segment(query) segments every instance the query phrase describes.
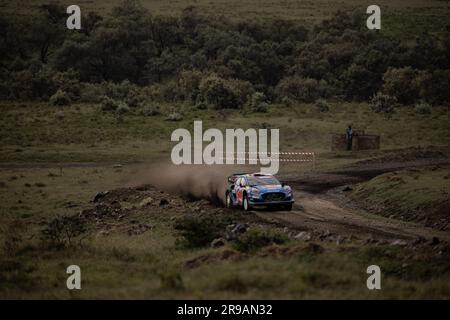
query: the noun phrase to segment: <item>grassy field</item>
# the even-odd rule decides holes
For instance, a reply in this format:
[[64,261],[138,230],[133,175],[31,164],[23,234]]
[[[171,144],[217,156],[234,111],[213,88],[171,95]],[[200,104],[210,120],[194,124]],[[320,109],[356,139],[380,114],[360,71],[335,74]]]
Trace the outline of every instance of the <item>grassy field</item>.
[[[101,112],[97,106],[79,105],[61,109],[38,103],[15,104],[3,103],[0,107],[0,149],[0,241],[2,248],[0,259],[0,297],[5,298],[378,298],[435,298],[450,297],[448,272],[443,269],[445,257],[421,255],[406,249],[388,246],[370,247],[321,243],[324,253],[311,251],[306,243],[291,240],[280,246],[293,254],[278,254],[277,248],[266,248],[244,256],[237,261],[215,261],[192,268],[182,267],[187,260],[210,254],[217,254],[230,248],[184,249],[177,244],[178,233],[173,230],[173,216],[144,215],[145,220],[158,227],[135,237],[116,231],[106,237],[92,231],[81,249],[75,246],[62,250],[49,249],[40,239],[40,231],[56,216],[76,213],[92,206],[91,200],[97,192],[126,186],[138,172],[132,163],[139,161],[150,163],[168,160],[170,135],[173,129],[180,127],[190,128],[194,119],[203,119],[205,128],[261,127],[270,126],[281,130],[281,150],[312,150],[319,153],[319,167],[334,167],[374,155],[370,153],[353,153],[341,155],[330,152],[330,132],[343,132],[348,124],[382,136],[382,153],[388,150],[418,145],[444,145],[450,143],[449,110],[437,107],[428,115],[419,115],[409,108],[401,108],[390,117],[372,113],[366,104],[331,104],[330,113],[320,113],[311,104],[292,107],[272,106],[267,114],[248,114],[232,111],[225,114],[212,110],[198,110],[189,106],[181,106],[184,119],[179,122],[165,121],[165,116],[145,117],[131,114],[119,117]],[[375,261],[386,271],[381,292],[369,292],[365,286],[365,267]],[[66,266],[73,263],[83,266],[83,290],[72,293],[65,288]],[[420,173],[417,181],[407,175],[406,180],[418,183],[395,193],[403,200],[411,190],[418,192],[420,184],[438,179],[433,172]],[[373,181],[361,188],[372,188],[383,197],[388,195]],[[442,186],[437,184],[429,192],[434,193]],[[113,165],[122,162],[122,168]],[[172,107],[164,106],[168,113]]]
[[[337,11],[358,10],[364,14],[367,7],[374,3],[370,1],[352,0],[331,1],[327,0],[305,1],[290,0],[274,1],[248,0],[244,1],[232,0],[173,0],[169,1],[153,0],[142,0],[142,5],[155,15],[177,15],[188,6],[195,6],[208,14],[217,15],[223,15],[234,20],[257,19],[265,20],[278,18],[299,20],[304,22],[306,26],[311,27]],[[399,0],[392,1],[380,0],[376,3],[382,10],[382,31],[394,36],[413,39],[417,34],[426,31],[432,33],[441,33],[449,22],[450,10],[450,3],[446,1],[432,0],[434,1],[420,0],[405,1]],[[18,1],[13,2],[2,0],[0,6],[5,13],[24,14],[35,11],[40,5],[55,1],[48,0]],[[115,0],[106,2],[102,1],[80,0],[76,3],[84,10],[105,13],[121,1]],[[70,6],[73,2],[62,0],[58,2]]]
[[[0,108],[2,115],[0,119],[0,162],[75,162],[80,161],[121,162],[168,160],[171,148],[170,135],[175,128],[192,128],[194,120],[202,120],[204,131],[208,128],[280,128],[280,151],[304,150],[317,152],[326,158],[331,151],[331,133],[344,133],[347,125],[352,124],[353,128],[380,135],[382,150],[395,149],[421,145],[446,145],[450,143],[450,131],[448,125],[449,110],[445,108],[435,107],[428,116],[415,113],[414,108],[400,107],[395,114],[388,116],[371,112],[367,104],[331,103],[331,110],[327,113],[321,113],[311,105],[297,105],[289,108],[277,105],[272,106],[268,113],[248,114],[236,111],[221,112],[200,110],[188,105],[176,106],[183,114],[183,121],[166,121],[165,111],[161,116],[143,117],[138,114],[132,114],[121,117],[102,112],[97,106],[85,105],[78,105],[67,108],[59,108],[41,104],[19,104],[1,103]],[[166,114],[174,107],[165,105]]]
[[384,174],[377,177],[365,183],[360,184],[353,193],[353,197],[364,203],[373,210],[385,216],[397,218],[410,221],[418,221],[437,220],[441,219],[446,222],[448,214],[448,200],[450,197],[450,168],[443,168],[435,167],[431,169],[414,169]]

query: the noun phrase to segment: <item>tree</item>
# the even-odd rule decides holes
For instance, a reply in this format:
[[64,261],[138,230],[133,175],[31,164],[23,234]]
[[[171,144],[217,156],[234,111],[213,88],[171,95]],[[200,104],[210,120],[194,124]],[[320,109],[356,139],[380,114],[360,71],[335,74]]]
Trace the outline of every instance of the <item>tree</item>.
[[416,80],[417,72],[410,67],[407,67],[398,69],[393,68],[389,68],[383,77],[383,92],[390,96],[395,97],[399,103],[404,104],[412,104],[418,97],[418,89]]

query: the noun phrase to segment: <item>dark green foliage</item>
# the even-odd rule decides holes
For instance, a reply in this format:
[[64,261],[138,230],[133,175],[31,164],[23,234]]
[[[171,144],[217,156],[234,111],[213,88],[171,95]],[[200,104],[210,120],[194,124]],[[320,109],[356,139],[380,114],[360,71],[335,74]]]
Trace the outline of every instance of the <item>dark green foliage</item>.
[[[300,21],[281,19],[233,22],[227,19],[207,16],[195,7],[187,7],[179,17],[152,16],[137,0],[125,0],[104,16],[91,12],[84,14],[81,32],[68,32],[65,26],[66,8],[55,4],[41,6],[37,17],[22,17],[2,15],[0,19],[0,99],[47,100],[59,90],[65,92],[73,102],[99,102],[104,95],[116,100],[124,101],[130,108],[138,107],[147,100],[171,102],[184,100],[194,104],[211,105],[217,108],[240,108],[246,104],[255,91],[264,93],[269,101],[292,100],[311,103],[320,98],[336,97],[351,100],[367,100],[380,90],[404,104],[412,104],[421,99],[433,105],[448,103],[450,30],[441,39],[429,34],[420,35],[414,42],[402,43],[366,29],[363,11],[339,12],[319,23],[311,30],[305,29]],[[265,100],[251,109],[263,112],[267,107]]]
[[418,97],[418,90],[416,80],[417,72],[410,67],[398,69],[390,69],[385,73],[383,77],[384,83],[383,88],[383,92],[391,96],[396,98],[399,103],[404,104],[410,104],[415,101]]
[[267,246],[274,244],[281,244],[285,243],[289,240],[286,235],[280,232],[265,229],[261,228],[254,228],[256,229],[251,229],[247,232],[241,235],[238,239],[233,242],[233,247],[237,250],[243,252],[252,252],[256,251],[261,248]]
[[69,105],[71,104],[71,100],[69,95],[65,92],[60,89],[55,93],[55,94],[50,97],[50,102],[52,105],[59,106],[64,106]]
[[81,236],[85,233],[86,229],[85,221],[81,218],[77,216],[62,216],[54,219],[50,222],[42,232],[42,239],[52,245],[58,248],[80,244],[82,239]]
[[205,214],[206,215],[188,215],[183,217],[176,221],[175,225],[175,229],[178,230],[182,239],[182,244],[187,247],[200,247],[209,246],[213,240],[223,236],[226,230],[226,227],[232,222],[230,216]]
[[392,97],[379,92],[371,98],[370,102],[370,106],[373,111],[377,113],[390,113],[394,111],[396,103],[396,98]]

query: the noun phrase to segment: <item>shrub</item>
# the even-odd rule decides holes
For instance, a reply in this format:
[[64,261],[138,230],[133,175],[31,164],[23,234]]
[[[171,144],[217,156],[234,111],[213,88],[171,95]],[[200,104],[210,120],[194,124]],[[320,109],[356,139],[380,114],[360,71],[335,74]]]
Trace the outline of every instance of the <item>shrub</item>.
[[253,112],[267,112],[269,105],[266,101],[267,99],[264,93],[260,92],[255,92],[251,97],[250,106]]
[[195,70],[191,71],[184,71],[179,75],[178,82],[180,89],[184,99],[194,102],[197,98],[200,92],[199,88],[203,75],[200,71]]
[[294,100],[310,103],[320,98],[325,98],[329,96],[330,92],[329,86],[326,81],[322,80],[318,81],[314,79],[306,78],[301,78],[297,76],[288,77],[281,80],[276,89],[278,96],[283,97],[287,97]]
[[371,110],[377,113],[390,113],[394,111],[396,100],[395,98],[378,92],[377,94],[372,97],[370,103]]
[[101,106],[102,111],[108,112],[112,112],[116,111],[119,106],[119,102],[113,99],[106,96],[102,97]]
[[84,83],[80,86],[82,87],[80,91],[80,102],[89,103],[100,103],[105,95],[105,91],[103,87],[101,85],[88,83]]
[[267,102],[263,102],[259,104],[253,108],[253,111],[256,112],[260,113],[264,113],[268,111],[269,105]]
[[431,106],[429,104],[425,103],[418,103],[420,104],[416,104],[414,109],[417,114],[422,114],[420,115],[429,114],[431,113]]
[[315,106],[319,112],[328,112],[329,110],[329,106],[326,100],[322,99],[317,99],[315,103]]
[[425,101],[433,105],[450,105],[450,70],[436,70],[432,72],[424,71],[420,73],[417,79],[418,86],[420,89],[420,97]]
[[414,102],[418,97],[418,89],[416,80],[417,72],[410,67],[398,69],[391,68],[384,74],[383,79],[383,93],[395,97],[398,102],[404,104],[410,104]]
[[175,225],[175,229],[178,230],[182,238],[182,244],[186,247],[200,247],[209,246],[214,239],[222,237],[225,232],[226,226],[231,223],[231,218],[226,216],[216,215],[188,215],[190,216],[185,216],[176,221]]
[[147,105],[141,108],[141,115],[146,116],[156,116],[161,114],[160,107],[159,105]]
[[60,248],[68,245],[70,246],[76,244],[75,241],[78,240],[78,244],[80,244],[82,239],[80,237],[86,230],[85,223],[83,219],[78,216],[62,216],[56,218],[52,220],[42,232],[42,240],[50,242],[50,244]]
[[293,104],[293,102],[289,97],[285,96],[281,99],[281,103],[285,106],[287,107],[291,107]]
[[125,114],[130,112],[130,107],[124,102],[119,102],[118,106],[116,110],[116,113],[120,115]]
[[79,80],[79,74],[72,69],[67,70],[69,71],[63,72],[58,72],[54,74],[52,80],[56,87],[66,93],[72,101],[78,100],[80,98],[81,90],[81,86]]
[[243,252],[252,252],[256,251],[261,248],[267,246],[274,244],[281,244],[286,243],[288,239],[286,235],[280,232],[260,228],[256,229],[251,229],[247,232],[243,234],[233,243],[233,247],[237,250]]
[[183,117],[180,113],[175,112],[171,112],[173,113],[168,114],[166,118],[167,121],[180,121],[184,118]]
[[229,108],[239,108],[242,104],[241,98],[239,94],[229,81],[221,78],[216,75],[210,75],[202,80],[200,84],[200,93],[204,101],[214,106],[218,109]]
[[64,106],[69,105],[71,104],[71,100],[69,95],[64,91],[60,90],[58,90],[55,94],[50,97],[50,100],[49,100],[52,105],[59,106]]

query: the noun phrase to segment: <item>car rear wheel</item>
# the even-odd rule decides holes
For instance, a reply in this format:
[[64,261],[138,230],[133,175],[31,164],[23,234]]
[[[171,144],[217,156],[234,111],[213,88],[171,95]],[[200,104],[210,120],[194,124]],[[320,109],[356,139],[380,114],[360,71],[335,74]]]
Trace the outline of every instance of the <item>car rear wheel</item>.
[[251,210],[251,205],[249,203],[248,198],[245,194],[243,201],[243,208],[246,212],[247,211]]
[[233,205],[230,193],[227,193],[226,196],[226,207],[228,208],[232,208]]

